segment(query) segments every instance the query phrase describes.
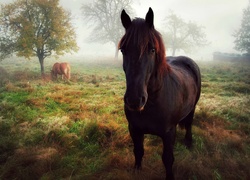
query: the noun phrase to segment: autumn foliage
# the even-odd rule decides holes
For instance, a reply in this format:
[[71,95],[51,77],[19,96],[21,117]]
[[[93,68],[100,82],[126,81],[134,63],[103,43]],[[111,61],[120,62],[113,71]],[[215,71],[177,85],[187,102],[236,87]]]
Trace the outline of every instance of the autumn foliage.
[[41,73],[44,74],[44,59],[52,54],[61,55],[65,53],[78,50],[78,47],[76,43],[76,35],[71,22],[71,16],[70,12],[64,10],[59,4],[59,0],[17,0],[12,3],[3,5],[1,6],[0,23],[1,28],[0,35],[0,46],[1,60],[9,55],[14,53],[18,56],[28,58],[35,56],[38,57],[41,67]]

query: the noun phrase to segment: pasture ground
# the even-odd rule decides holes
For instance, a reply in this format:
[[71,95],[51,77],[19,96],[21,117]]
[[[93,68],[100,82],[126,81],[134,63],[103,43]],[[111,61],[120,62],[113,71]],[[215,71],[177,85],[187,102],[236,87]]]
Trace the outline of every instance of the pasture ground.
[[[56,59],[45,59],[46,78],[41,80],[39,63],[37,59],[29,61],[14,58],[0,62],[0,179],[76,179],[164,179],[165,171],[161,159],[162,146],[161,139],[147,134],[145,140],[145,154],[143,160],[143,168],[141,172],[133,172],[132,168],[134,162],[132,150],[133,146],[128,132],[127,125],[123,110],[123,95],[125,91],[125,80],[121,62],[94,59],[86,60],[86,58],[69,61],[71,65],[71,81],[58,80],[54,82],[50,81],[49,71]],[[202,94],[196,110],[193,129],[194,148],[188,151],[182,143],[185,131],[178,128],[174,154],[175,154],[174,173],[177,179],[235,179],[250,180],[250,136],[250,62],[210,62],[197,62],[200,66],[202,75]]]

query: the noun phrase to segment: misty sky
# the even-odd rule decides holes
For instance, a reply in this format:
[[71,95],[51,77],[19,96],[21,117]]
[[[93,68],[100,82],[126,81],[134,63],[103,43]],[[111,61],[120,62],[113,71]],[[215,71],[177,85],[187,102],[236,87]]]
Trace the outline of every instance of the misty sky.
[[[243,11],[243,9],[247,7],[248,3],[248,0],[163,0],[140,0],[132,5],[136,12],[136,17],[145,17],[149,7],[153,7],[154,15],[155,28],[160,31],[164,29],[162,22],[169,12],[171,10],[186,21],[191,21],[205,27],[204,30],[210,43],[210,45],[201,48],[197,48],[192,52],[185,55],[194,56],[200,59],[211,59],[214,51],[233,53],[238,53],[234,49],[234,37],[231,35],[240,27]],[[86,38],[90,32],[90,30],[85,28],[82,22],[81,12],[79,8],[84,2],[89,2],[91,1],[73,0],[70,1],[66,0],[61,0],[61,4],[66,8],[72,11],[73,15],[78,19],[75,20],[77,27],[77,33],[79,36],[78,43],[81,48],[78,54],[89,54],[91,55],[94,50],[94,54],[106,55],[107,54],[113,56],[114,53],[113,44],[92,44],[86,43]],[[177,56],[182,54],[185,52],[177,52]],[[168,51],[167,54],[171,55]]]
[[[153,7],[154,15],[155,28],[161,32],[164,28],[162,24],[163,21],[168,14],[170,10],[186,21],[194,22],[205,27],[204,30],[207,36],[207,39],[210,43],[210,45],[196,49],[192,52],[185,55],[194,56],[199,59],[211,59],[214,51],[233,53],[238,53],[234,49],[234,37],[231,35],[240,27],[243,11],[243,9],[247,7],[249,0],[153,0],[137,0],[132,6],[136,12],[136,17],[145,17],[149,7]],[[80,56],[84,55],[101,56],[114,56],[114,45],[110,43],[104,44],[92,43],[88,43],[86,39],[91,31],[84,23],[80,8],[83,3],[93,2],[89,0],[60,0],[60,4],[66,9],[71,11],[74,18],[73,24],[76,28],[78,46],[79,45],[81,50],[75,55]],[[6,2],[14,2],[11,0],[0,0],[1,3]],[[175,53],[180,56],[183,52],[179,52]],[[171,54],[167,52],[167,54]]]

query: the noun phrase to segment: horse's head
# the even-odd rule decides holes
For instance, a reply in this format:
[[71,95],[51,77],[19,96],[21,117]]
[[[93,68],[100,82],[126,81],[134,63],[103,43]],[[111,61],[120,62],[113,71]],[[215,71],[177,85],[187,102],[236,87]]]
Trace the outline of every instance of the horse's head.
[[150,7],[145,19],[137,18],[132,21],[131,20],[127,13],[123,10],[121,14],[121,20],[124,27],[126,31],[125,34],[119,43],[119,47],[123,55],[123,67],[126,77],[126,92],[124,98],[125,104],[128,109],[133,110],[139,111],[143,110],[148,98],[148,88],[149,82],[152,76],[153,76],[158,72],[155,72],[156,66],[159,66],[159,59],[165,58],[165,51],[164,46],[162,42],[160,34],[154,29],[153,18],[154,14]]
[[51,79],[54,80],[55,80],[56,76],[54,70],[52,68],[51,73]]

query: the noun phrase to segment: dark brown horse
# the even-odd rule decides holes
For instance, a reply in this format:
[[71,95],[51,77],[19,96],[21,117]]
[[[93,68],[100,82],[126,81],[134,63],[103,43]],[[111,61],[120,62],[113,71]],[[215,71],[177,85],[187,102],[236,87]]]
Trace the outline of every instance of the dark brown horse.
[[61,75],[62,78],[62,80],[64,76],[68,81],[70,78],[70,67],[69,63],[63,62],[65,63],[58,63],[58,62],[54,64],[51,71],[51,76],[52,80],[53,80],[57,79],[57,75]]
[[176,126],[179,124],[186,129],[185,141],[186,147],[191,147],[192,139],[191,127],[195,110],[195,106],[199,99],[201,87],[201,77],[198,65],[192,59],[183,56],[177,57],[165,57],[165,50],[161,36],[159,32],[155,30],[153,22],[153,12],[150,7],[145,19],[137,18],[132,21],[123,9],[121,16],[122,23],[126,31],[119,44],[119,47],[123,55],[123,67],[126,78],[126,91],[124,96],[125,112],[129,125],[129,131],[134,144],[135,168],[140,170],[144,149],[143,144],[144,138],[144,134],[153,134],[161,137],[163,142],[163,151],[162,160],[165,166],[167,179],[175,179],[172,170],[172,165],[174,161],[173,150],[175,140]]

